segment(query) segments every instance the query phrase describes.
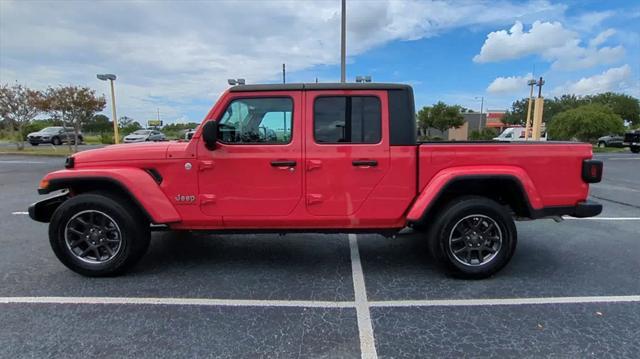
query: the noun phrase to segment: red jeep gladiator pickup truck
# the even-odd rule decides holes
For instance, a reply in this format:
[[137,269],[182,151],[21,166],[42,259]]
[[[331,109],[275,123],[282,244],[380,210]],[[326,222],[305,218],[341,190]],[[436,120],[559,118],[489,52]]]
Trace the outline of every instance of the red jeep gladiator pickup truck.
[[49,239],[56,256],[70,269],[87,276],[116,275],[135,265],[149,246],[151,229],[227,232],[339,232],[344,233],[373,232],[391,236],[408,226],[424,232],[432,256],[453,274],[467,278],[485,278],[502,268],[514,254],[517,238],[514,220],[562,216],[588,217],[600,214],[602,205],[587,200],[590,184],[601,180],[603,163],[592,159],[591,144],[559,142],[460,142],[418,143],[412,89],[404,84],[360,84],[308,84],[242,85],[229,88],[212,108],[190,141],[117,145],[77,153],[67,159],[65,169],[49,173],[41,180],[38,192],[44,194],[63,189],[59,195],[31,205],[28,212],[35,221],[49,222]]

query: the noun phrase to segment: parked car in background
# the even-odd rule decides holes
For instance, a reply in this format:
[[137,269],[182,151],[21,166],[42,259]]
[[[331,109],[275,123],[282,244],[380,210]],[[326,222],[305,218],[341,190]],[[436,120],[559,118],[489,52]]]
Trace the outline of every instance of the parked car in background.
[[633,153],[640,153],[640,130],[634,130],[636,131],[632,131],[625,134],[623,142],[623,146],[626,147],[628,146]]
[[[507,128],[498,136],[493,138],[494,141],[525,141],[525,134],[526,128],[517,126],[515,127],[511,127]],[[543,131],[539,141],[547,141],[547,136],[546,131]]]
[[191,140],[191,139],[196,132],[198,130],[199,126],[194,129],[189,130],[185,133],[184,138],[184,139],[188,141]]
[[[56,127],[47,127],[39,131],[30,133],[27,136],[27,140],[32,146],[36,146],[40,144],[47,144],[60,145],[63,143],[69,142],[74,143],[75,141],[75,134],[73,128]],[[78,135],[78,143],[83,143],[83,136],[81,132]]]
[[597,139],[597,146],[600,147],[623,147],[623,136],[615,135],[606,135],[608,136],[603,136]]
[[162,141],[166,140],[166,136],[162,132],[155,130],[138,130],[124,137],[124,143],[130,143],[150,141]]

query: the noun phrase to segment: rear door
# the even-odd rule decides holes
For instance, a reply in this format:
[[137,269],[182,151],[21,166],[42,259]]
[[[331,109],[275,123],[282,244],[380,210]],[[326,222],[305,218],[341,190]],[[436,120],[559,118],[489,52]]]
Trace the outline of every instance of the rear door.
[[383,178],[389,167],[388,105],[386,91],[337,90],[335,91],[307,91],[305,99],[305,123],[307,123],[305,134],[306,206],[308,213],[319,216],[350,216],[361,208],[375,187]]

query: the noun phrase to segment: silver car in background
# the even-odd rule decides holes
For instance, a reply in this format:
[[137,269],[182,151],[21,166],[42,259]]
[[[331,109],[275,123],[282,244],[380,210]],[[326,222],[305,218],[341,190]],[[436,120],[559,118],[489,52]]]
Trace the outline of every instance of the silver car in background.
[[155,130],[138,130],[124,137],[123,142],[126,143],[130,143],[150,141],[162,141],[166,140],[166,136],[162,132]]

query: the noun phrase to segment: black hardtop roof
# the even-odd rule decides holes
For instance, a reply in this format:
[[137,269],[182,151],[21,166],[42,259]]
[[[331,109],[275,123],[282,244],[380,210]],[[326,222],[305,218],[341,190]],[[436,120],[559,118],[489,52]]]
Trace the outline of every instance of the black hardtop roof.
[[382,83],[291,83],[289,84],[262,84],[240,85],[233,86],[228,91],[232,92],[261,91],[285,91],[308,90],[411,90],[411,86],[404,84]]

